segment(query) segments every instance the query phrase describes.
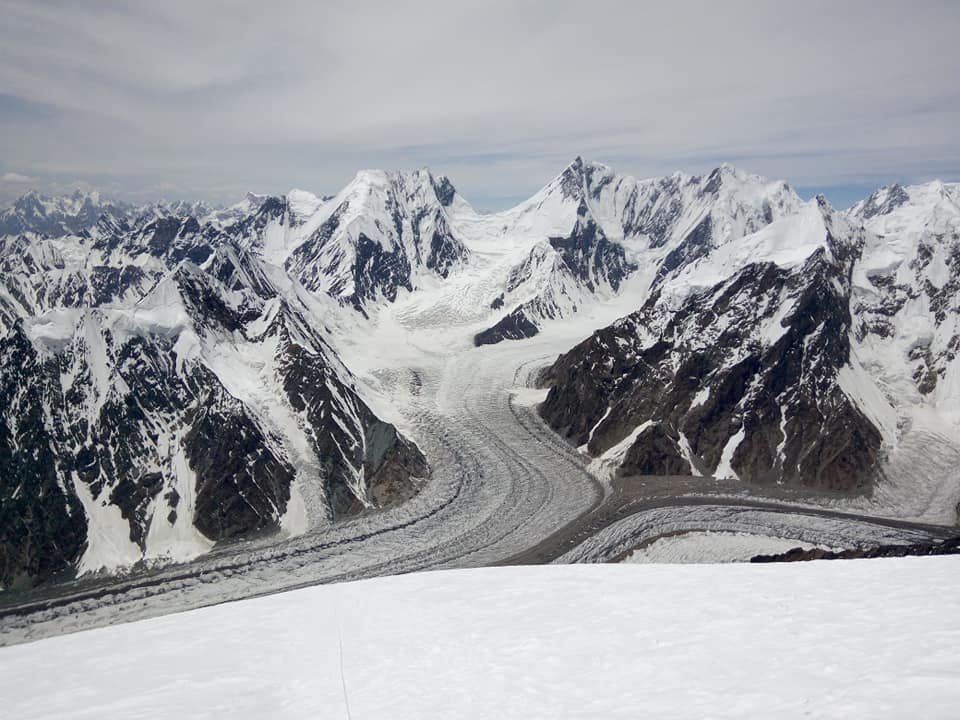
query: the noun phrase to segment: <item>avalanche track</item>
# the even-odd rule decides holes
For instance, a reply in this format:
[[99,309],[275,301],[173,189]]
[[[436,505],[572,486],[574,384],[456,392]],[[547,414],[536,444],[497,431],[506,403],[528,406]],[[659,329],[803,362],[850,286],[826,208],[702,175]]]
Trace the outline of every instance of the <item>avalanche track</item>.
[[406,366],[371,368],[369,373],[387,393],[403,394],[407,428],[428,456],[434,473],[419,495],[398,508],[318,527],[299,537],[271,536],[225,546],[194,562],[141,571],[122,577],[92,577],[21,593],[0,593],[0,646],[310,585],[422,570],[527,562],[612,560],[639,545],[681,530],[742,530],[834,546],[942,538],[955,534],[954,529],[864,516],[782,499],[750,499],[705,481],[702,491],[671,495],[669,489],[651,495],[643,483],[606,486],[588,472],[584,457],[546,427],[535,412],[536,392],[529,389],[534,373],[556,355],[557,341],[536,340],[449,352],[417,350],[418,361]]

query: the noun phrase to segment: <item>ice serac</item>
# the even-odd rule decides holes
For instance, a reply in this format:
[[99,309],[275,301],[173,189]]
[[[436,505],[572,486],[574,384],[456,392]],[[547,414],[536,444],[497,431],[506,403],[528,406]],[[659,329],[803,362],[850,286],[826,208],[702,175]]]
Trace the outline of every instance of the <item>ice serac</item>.
[[[850,378],[864,376],[852,355],[851,276],[867,235],[820,198],[777,220],[760,206],[752,217],[743,204],[737,206],[742,221],[737,233],[722,233],[729,206],[711,209],[663,256],[643,307],[562,355],[547,373],[552,387],[540,413],[553,427],[595,456],[610,462],[618,474],[705,474],[736,477],[749,482],[782,482],[850,491],[868,483],[881,457],[885,437],[875,419],[848,390]],[[773,221],[765,225],[760,220],[766,215]]]
[[363,171],[315,217],[316,228],[286,258],[285,269],[309,290],[325,293],[361,311],[380,301],[393,302],[401,290],[411,291],[420,286],[426,277],[446,278],[466,261],[468,252],[451,227],[447,209],[457,196],[448,179],[435,177],[427,170],[410,172]]

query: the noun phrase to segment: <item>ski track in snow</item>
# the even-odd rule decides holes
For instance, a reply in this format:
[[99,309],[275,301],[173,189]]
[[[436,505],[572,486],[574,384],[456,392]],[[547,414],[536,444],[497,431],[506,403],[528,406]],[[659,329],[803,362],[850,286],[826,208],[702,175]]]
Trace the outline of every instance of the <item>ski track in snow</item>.
[[960,557],[939,557],[759,565],[623,565],[504,568],[425,573],[307,589],[7,648],[0,652],[0,692],[7,717],[29,720],[80,718],[266,718],[469,719],[704,718],[750,720],[813,718],[955,719],[960,695],[957,645],[960,640]]

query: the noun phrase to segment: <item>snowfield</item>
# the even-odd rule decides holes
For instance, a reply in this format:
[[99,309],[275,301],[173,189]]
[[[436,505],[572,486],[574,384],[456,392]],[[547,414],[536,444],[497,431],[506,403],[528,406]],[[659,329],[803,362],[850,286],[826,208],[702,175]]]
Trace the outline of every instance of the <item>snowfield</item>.
[[753,556],[783,553],[798,547],[808,550],[816,546],[786,538],[779,538],[740,532],[725,532],[706,531],[683,533],[665,536],[631,552],[623,561],[631,563],[719,563],[748,562]]
[[305,589],[0,649],[0,689],[6,718],[386,718],[721,718],[956,718],[960,691],[960,557],[939,557],[768,565],[619,565],[520,567],[423,573]]

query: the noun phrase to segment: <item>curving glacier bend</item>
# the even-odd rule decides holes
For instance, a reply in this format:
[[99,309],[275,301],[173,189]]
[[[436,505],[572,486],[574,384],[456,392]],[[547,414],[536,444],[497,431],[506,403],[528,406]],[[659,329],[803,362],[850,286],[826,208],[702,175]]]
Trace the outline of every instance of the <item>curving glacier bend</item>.
[[[55,238],[22,232],[3,238],[4,278],[0,298],[5,383],[17,412],[4,416],[15,470],[23,474],[24,417],[34,418],[48,439],[29,450],[49,454],[50,481],[67,497],[65,520],[80,554],[63,558],[88,571],[154,561],[131,576],[85,575],[75,583],[0,595],[4,643],[321,582],[424,569],[530,561],[610,560],[660,536],[688,530],[751,532],[836,547],[945,537],[953,533],[960,491],[956,418],[957,236],[956,188],[885,189],[845,214],[726,165],[708,176],[636,181],[579,159],[532,199],[503,214],[473,212],[444,177],[363,172],[339,195],[322,199],[297,190],[284,198],[253,197],[228,211],[170,207],[105,212],[91,229]],[[786,464],[822,452],[876,466],[810,484],[786,471]],[[697,387],[665,384],[635,370],[653,349],[666,376],[697,363]],[[801,350],[792,374],[770,375],[764,352],[781,353],[787,342]],[[839,451],[817,439],[849,432],[863,445]],[[830,428],[823,398],[845,412],[842,428]],[[25,498],[22,483],[4,495],[8,508]],[[612,385],[594,384],[605,368],[619,368]],[[134,437],[143,456],[118,461]],[[660,407],[619,401],[660,395]],[[689,417],[713,434],[693,438]],[[220,411],[204,424],[199,410],[211,404]],[[757,445],[752,422],[761,424],[768,439]],[[533,389],[545,371],[552,390]],[[66,522],[85,517],[85,534]],[[126,485],[108,476],[124,467]]]

